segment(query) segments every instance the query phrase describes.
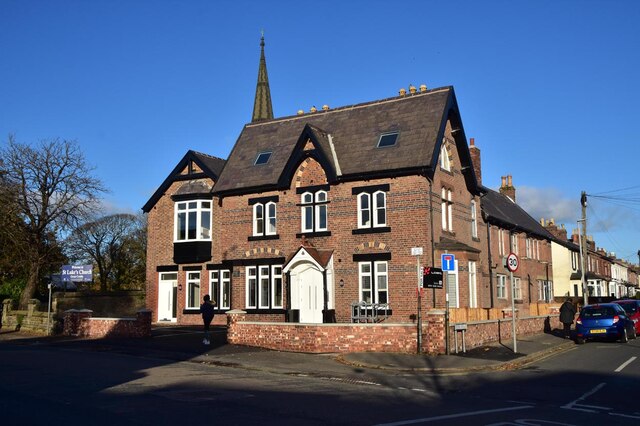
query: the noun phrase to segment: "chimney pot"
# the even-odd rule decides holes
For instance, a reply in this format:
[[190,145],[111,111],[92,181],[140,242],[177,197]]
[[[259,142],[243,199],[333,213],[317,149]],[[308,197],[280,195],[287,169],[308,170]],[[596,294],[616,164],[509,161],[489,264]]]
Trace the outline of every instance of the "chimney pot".
[[475,143],[474,138],[470,138],[470,146],[475,146]]

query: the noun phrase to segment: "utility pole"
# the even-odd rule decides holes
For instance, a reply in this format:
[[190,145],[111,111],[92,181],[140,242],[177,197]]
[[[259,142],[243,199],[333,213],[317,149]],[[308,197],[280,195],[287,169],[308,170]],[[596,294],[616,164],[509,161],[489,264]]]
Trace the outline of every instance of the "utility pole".
[[579,235],[580,237],[580,247],[581,257],[582,279],[583,301],[585,307],[588,303],[588,292],[586,276],[585,258],[588,256],[586,231],[587,227],[586,211],[587,203],[587,195],[585,191],[582,191],[580,200],[581,204],[581,208],[582,216],[578,222],[582,224],[582,228]]

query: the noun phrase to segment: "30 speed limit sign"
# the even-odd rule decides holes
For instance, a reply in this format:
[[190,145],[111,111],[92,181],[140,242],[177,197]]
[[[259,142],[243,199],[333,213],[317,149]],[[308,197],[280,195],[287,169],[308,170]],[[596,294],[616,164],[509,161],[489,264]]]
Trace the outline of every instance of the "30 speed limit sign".
[[510,253],[507,258],[506,261],[506,265],[507,269],[511,272],[515,272],[518,268],[519,264],[519,260],[518,256],[514,253]]

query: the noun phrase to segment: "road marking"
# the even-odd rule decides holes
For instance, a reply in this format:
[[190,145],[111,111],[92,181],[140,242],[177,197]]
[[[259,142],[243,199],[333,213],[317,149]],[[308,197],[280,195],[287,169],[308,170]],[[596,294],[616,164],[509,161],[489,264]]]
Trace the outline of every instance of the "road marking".
[[637,357],[633,356],[635,357],[632,357],[624,363],[617,368],[614,372],[619,372],[636,359]]
[[640,416],[629,415],[625,414],[613,413],[609,413],[610,415],[617,416],[621,417],[630,418],[640,419]]
[[577,399],[561,407],[561,408],[565,409],[569,409],[593,413],[597,412],[597,409],[606,410],[611,410],[611,408],[605,407],[582,404],[579,403],[600,390],[600,389],[606,385],[606,383],[601,383],[594,388]]
[[480,415],[501,412],[519,410],[533,408],[535,407],[532,405],[530,406],[508,407],[499,409],[483,410],[471,412],[447,415],[425,418],[415,419],[396,422],[391,423],[379,424],[376,426],[398,426],[429,422],[452,419],[456,418]]

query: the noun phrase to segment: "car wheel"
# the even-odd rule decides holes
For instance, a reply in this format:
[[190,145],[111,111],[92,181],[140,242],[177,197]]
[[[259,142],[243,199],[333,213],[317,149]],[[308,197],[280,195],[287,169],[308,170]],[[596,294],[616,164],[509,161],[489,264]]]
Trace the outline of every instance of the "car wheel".
[[628,333],[626,328],[624,328],[623,331],[621,339],[620,338],[621,343],[627,343],[629,340]]
[[631,328],[631,332],[630,339],[635,340],[637,337],[637,333],[635,329],[635,326],[634,326],[632,327]]
[[583,338],[577,337],[576,339],[576,343],[580,345],[584,344],[585,343],[585,339]]

